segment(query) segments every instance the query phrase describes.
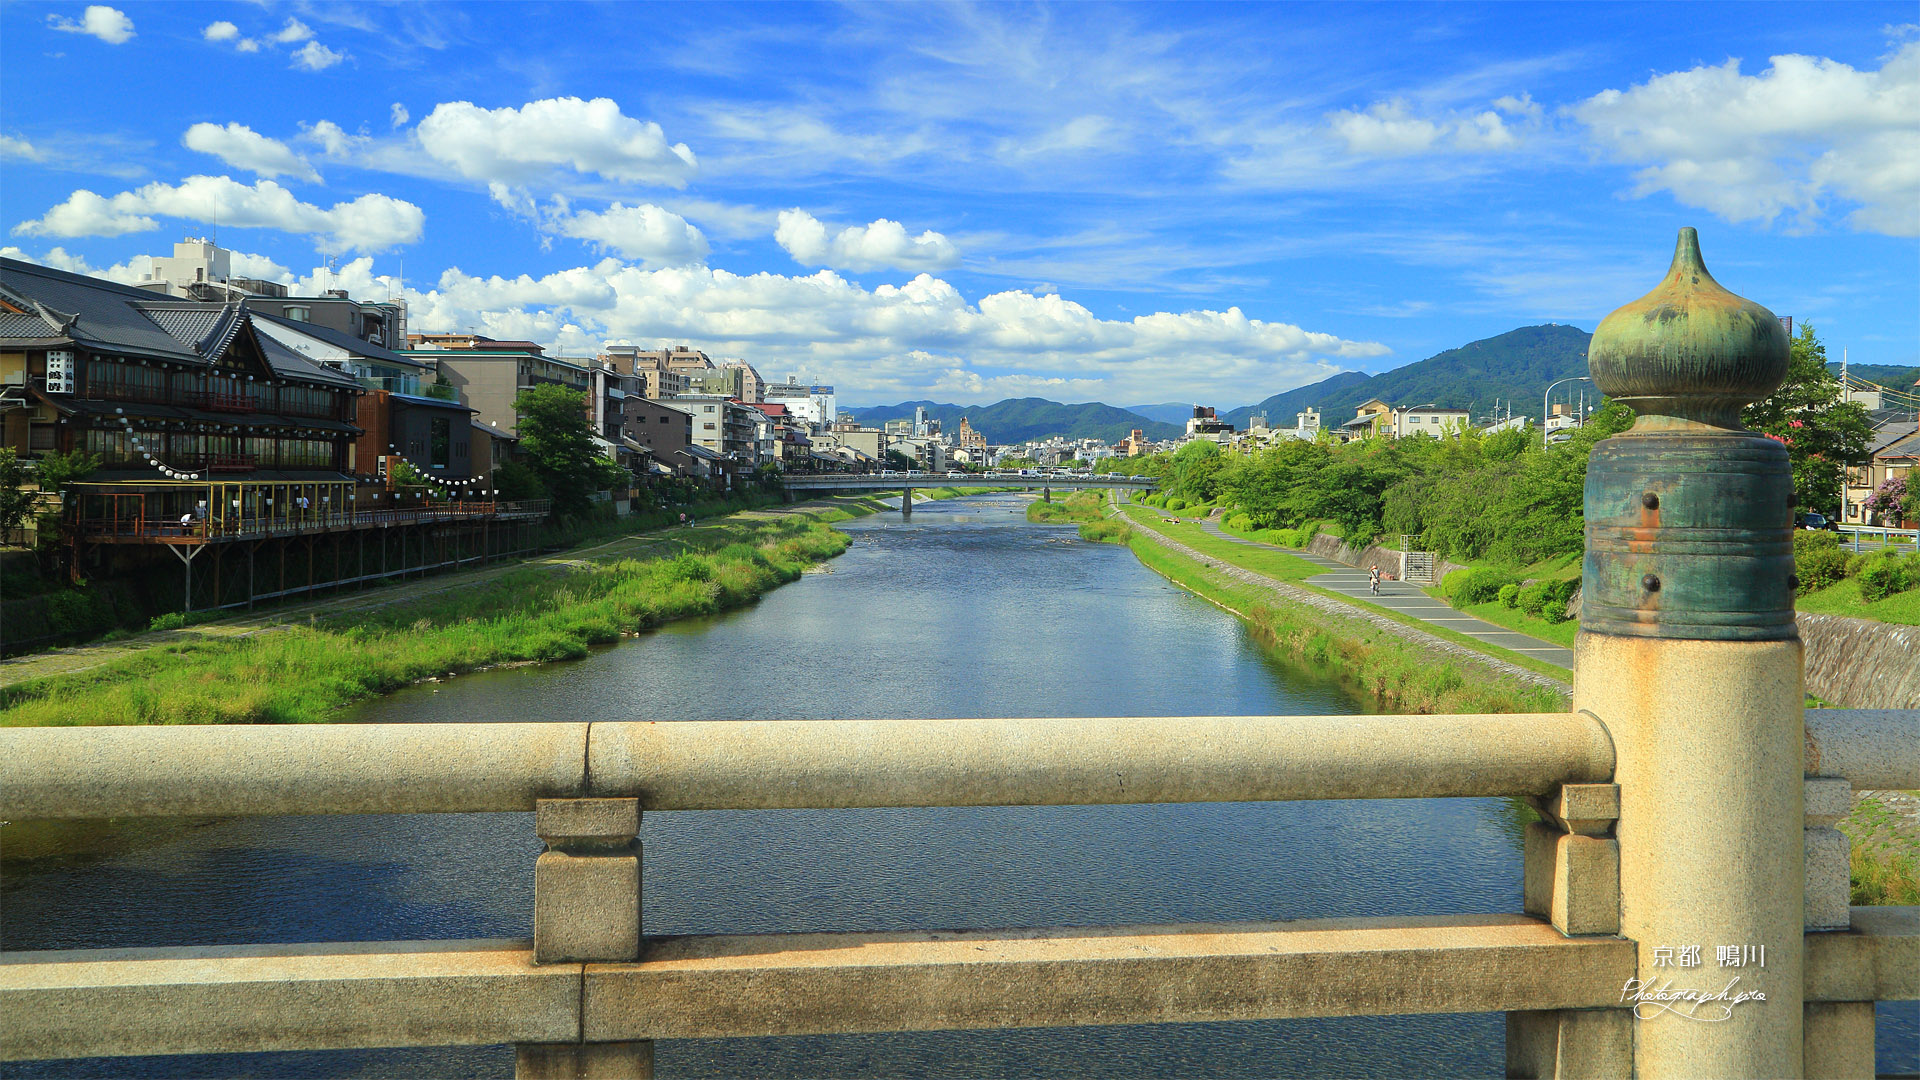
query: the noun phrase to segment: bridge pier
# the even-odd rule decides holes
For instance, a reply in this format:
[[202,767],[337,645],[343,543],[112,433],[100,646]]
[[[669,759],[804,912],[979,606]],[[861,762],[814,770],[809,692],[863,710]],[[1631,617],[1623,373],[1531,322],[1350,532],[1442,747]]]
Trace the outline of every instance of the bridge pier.
[[[1691,228],[1682,230],[1671,270],[1655,291],[1607,316],[1591,340],[1590,366],[1597,389],[1639,414],[1633,429],[1595,446],[1585,485],[1586,548],[1573,706],[1605,724],[1617,754],[1618,934],[1637,943],[1638,972],[1621,1004],[1633,1006],[1633,991],[1686,990],[1728,998],[1675,1009],[1643,998],[1630,1023],[1595,1027],[1609,1044],[1597,1060],[1630,1059],[1635,1077],[1795,1077],[1803,1075],[1805,863],[1803,655],[1794,620],[1793,482],[1785,447],[1741,427],[1740,408],[1777,388],[1788,364],[1788,336],[1772,313],[1723,289],[1708,275]],[[1854,1029],[1845,1023],[1823,1026],[1825,1038]]]
[[1043,501],[1049,503],[1051,502],[1051,490],[1050,486],[1043,487]]
[[901,501],[901,513],[903,520],[911,518],[912,508],[912,490],[908,488],[902,490]]

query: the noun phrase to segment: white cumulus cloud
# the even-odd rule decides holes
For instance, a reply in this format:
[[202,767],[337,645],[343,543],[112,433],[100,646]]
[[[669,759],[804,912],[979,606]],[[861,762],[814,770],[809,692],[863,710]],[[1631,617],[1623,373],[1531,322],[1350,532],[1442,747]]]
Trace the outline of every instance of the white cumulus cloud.
[[1431,148],[1445,130],[1433,121],[1413,115],[1405,101],[1395,99],[1373,105],[1364,111],[1344,110],[1330,115],[1329,122],[1334,133],[1345,142],[1349,153],[1370,156],[1391,156],[1421,153]]
[[938,390],[982,396],[1023,392],[1148,400],[1196,394],[1242,398],[1248,385],[1275,386],[1314,381],[1361,358],[1386,354],[1386,347],[1249,317],[1242,310],[1161,312],[1130,319],[1104,319],[1067,298],[1016,291],[993,294],[971,303],[948,282],[922,273],[903,285],[865,289],[826,269],[807,276],[741,275],[702,265],[649,269],[607,261],[537,277],[480,277],[449,268],[432,289],[408,292],[411,324],[425,328],[477,327],[491,336],[529,338],[566,351],[591,351],[606,341],[698,341],[712,352],[749,357],[762,368],[815,370],[840,385],[842,394],[897,401]]
[[552,220],[551,227],[562,235],[589,241],[601,250],[614,252],[626,259],[640,262],[649,269],[700,263],[708,256],[711,247],[699,230],[679,215],[650,204],[629,207],[616,202],[604,212],[581,211],[563,213]]
[[830,236],[828,227],[803,210],[793,209],[780,212],[774,236],[777,243],[801,264],[859,271],[883,268],[910,270],[933,270],[950,268],[959,262],[959,251],[943,234],[928,230],[912,238],[901,223],[881,218],[866,226],[849,226]]
[[217,157],[227,164],[267,178],[289,175],[317,183],[322,179],[309,162],[282,142],[259,134],[244,125],[233,123],[222,126],[204,122],[192,125],[181,140],[187,148]]
[[390,112],[391,125],[397,128],[403,126],[410,121],[410,113],[404,104],[396,102],[391,105]]
[[249,186],[227,177],[191,176],[177,185],[156,182],[109,198],[81,189],[39,218],[14,227],[14,234],[67,237],[112,236],[157,228],[156,217],[172,217],[233,227],[267,228],[315,237],[327,246],[373,252],[416,241],[424,228],[424,214],[417,205],[379,194],[370,194],[326,208],[299,201],[292,193],[272,180],[260,180]]
[[47,15],[47,26],[57,31],[90,35],[109,44],[122,44],[135,36],[134,23],[126,14],[112,7],[103,5],[88,5],[79,21],[57,15]]
[[302,42],[313,38],[313,32],[310,27],[296,19],[290,17],[281,30],[271,35],[270,40],[279,44],[290,44]]
[[659,124],[626,116],[612,99],[568,97],[533,101],[519,108],[486,109],[465,101],[439,104],[414,130],[422,149],[430,156],[470,179],[520,184],[538,180],[561,168],[611,179],[683,187],[698,165],[694,153],[683,143],[669,145]]
[[234,40],[240,36],[239,30],[236,24],[230,21],[220,20],[210,24],[203,29],[202,34],[204,40],[216,42]]
[[1619,160],[1644,165],[1635,175],[1637,197],[1665,190],[1681,204],[1708,210],[1728,220],[1772,222],[1786,214],[1798,226],[1820,219],[1832,201],[1854,206],[1846,220],[1857,230],[1901,236],[1920,236],[1920,42],[1908,42],[1873,72],[1817,56],[1773,56],[1766,71],[1742,75],[1740,60],[1660,75],[1627,90],[1606,90],[1570,110],[1597,143]]
[[304,70],[317,72],[338,64],[347,59],[347,53],[330,49],[316,40],[311,40],[292,54],[293,66]]

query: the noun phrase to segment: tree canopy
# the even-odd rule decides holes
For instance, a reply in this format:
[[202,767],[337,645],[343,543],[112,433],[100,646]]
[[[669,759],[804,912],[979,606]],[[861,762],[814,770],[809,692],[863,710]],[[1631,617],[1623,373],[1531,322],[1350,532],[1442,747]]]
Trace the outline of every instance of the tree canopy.
[[1791,343],[1788,372],[1781,386],[1769,397],[1748,407],[1742,414],[1746,426],[1786,444],[1793,472],[1797,505],[1836,514],[1840,503],[1846,467],[1867,461],[1872,425],[1862,405],[1843,401],[1843,388],[1839,378],[1827,369],[1825,350],[1811,323],[1803,323]]
[[627,484],[631,478],[616,463],[598,453],[594,445],[583,393],[555,384],[544,384],[520,392],[513,403],[519,417],[520,448],[526,464],[549,493],[555,516],[580,515],[590,509],[592,492]]

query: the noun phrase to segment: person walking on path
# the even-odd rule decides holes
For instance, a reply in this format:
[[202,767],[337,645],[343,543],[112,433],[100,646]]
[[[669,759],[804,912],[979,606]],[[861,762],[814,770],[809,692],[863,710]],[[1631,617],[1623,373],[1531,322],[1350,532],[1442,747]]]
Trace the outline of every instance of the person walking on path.
[[1370,567],[1369,578],[1370,589],[1373,594],[1379,594],[1380,590],[1381,576],[1381,572],[1377,564]]

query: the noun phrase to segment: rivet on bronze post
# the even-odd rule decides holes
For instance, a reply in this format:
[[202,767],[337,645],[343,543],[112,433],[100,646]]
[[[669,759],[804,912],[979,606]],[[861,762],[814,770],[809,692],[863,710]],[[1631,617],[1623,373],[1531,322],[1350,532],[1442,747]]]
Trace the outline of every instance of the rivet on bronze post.
[[1651,492],[1647,492],[1642,495],[1641,500],[1643,507],[1650,510],[1659,508],[1659,499],[1656,493]]
[[1643,576],[1642,583],[1643,589],[1649,592],[1655,592],[1659,591],[1661,584],[1660,578],[1656,575],[1650,573]]

